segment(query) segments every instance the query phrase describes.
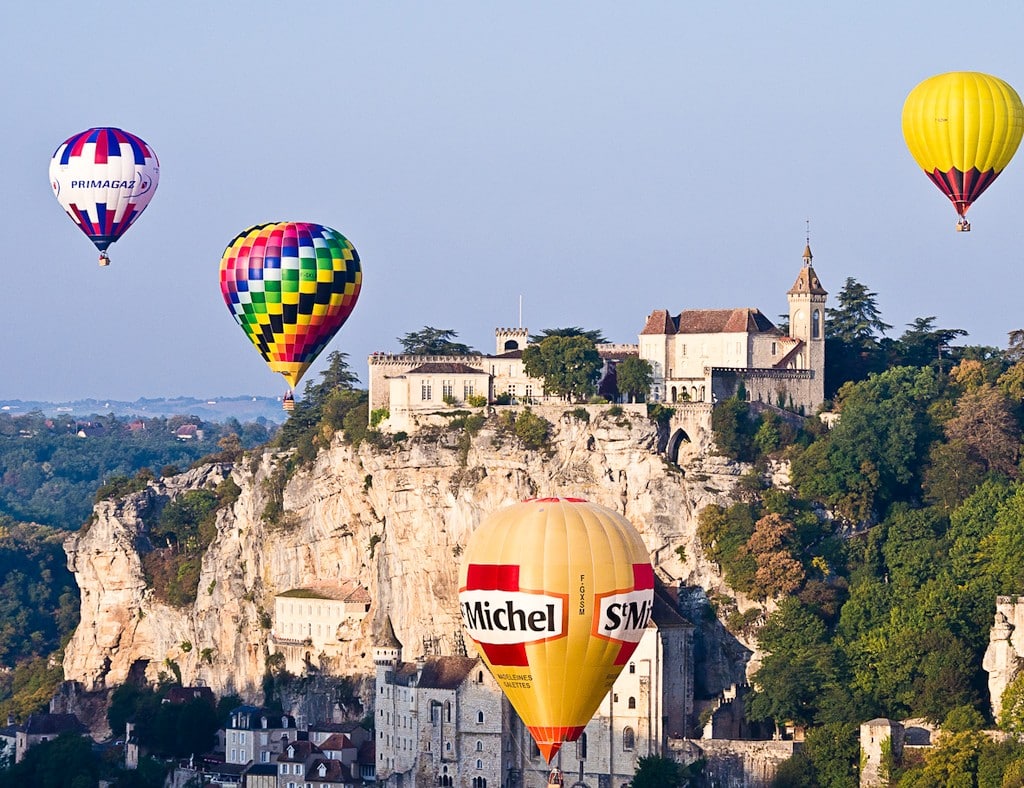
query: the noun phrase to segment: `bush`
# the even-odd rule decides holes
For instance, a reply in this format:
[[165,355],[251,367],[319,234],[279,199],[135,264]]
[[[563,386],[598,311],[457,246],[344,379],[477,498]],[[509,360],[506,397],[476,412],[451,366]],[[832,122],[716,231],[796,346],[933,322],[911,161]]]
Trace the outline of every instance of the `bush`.
[[527,448],[535,449],[547,448],[551,425],[548,421],[526,409],[516,418],[514,430],[517,437]]

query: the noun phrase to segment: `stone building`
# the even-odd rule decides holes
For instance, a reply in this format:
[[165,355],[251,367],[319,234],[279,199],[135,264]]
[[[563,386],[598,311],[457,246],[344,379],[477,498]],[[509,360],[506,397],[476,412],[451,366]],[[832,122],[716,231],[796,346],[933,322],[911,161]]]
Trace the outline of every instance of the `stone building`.
[[649,362],[653,369],[652,399],[673,402],[715,402],[734,395],[742,384],[748,399],[813,414],[824,400],[825,318],[826,293],[812,266],[812,254],[808,244],[803,253],[803,265],[794,284],[787,293],[789,309],[789,334],[784,334],[759,309],[749,308],[705,310],[692,308],[673,315],[666,310],[656,310],[649,315],[639,337],[639,356]]
[[35,745],[52,740],[65,733],[74,733],[84,736],[88,735],[88,731],[85,725],[81,723],[76,715],[64,713],[43,713],[30,715],[24,724],[15,727],[15,738],[14,763],[20,762],[28,751]]
[[[614,383],[614,368],[621,359],[637,355],[653,365],[651,400],[678,403],[711,403],[735,395],[742,387],[749,399],[812,415],[824,401],[825,315],[827,294],[813,268],[810,246],[805,246],[802,268],[787,295],[789,310],[789,333],[782,332],[759,309],[690,309],[674,315],[663,309],[652,312],[644,323],[637,345],[614,344],[597,345],[604,364],[599,391],[614,402],[618,395]],[[526,376],[521,355],[528,343],[528,331],[523,328],[497,328],[494,355],[427,356],[375,353],[369,357],[369,395],[371,419],[374,411],[387,410],[390,416],[381,428],[393,431],[415,429],[429,413],[454,405],[464,405],[471,396],[484,396],[489,404],[503,393],[519,404],[561,404],[562,398],[547,395],[542,380]]]
[[[480,658],[438,657],[402,662],[402,647],[389,622],[375,652],[377,675],[375,718],[377,735],[377,777],[385,786],[461,786],[465,788],[544,788],[550,768]],[[650,623],[634,653],[578,741],[565,744],[552,762],[576,780],[589,788],[619,788],[631,780],[640,757],[668,753],[669,739],[684,736],[693,711],[692,625],[677,613],[668,592],[659,588]]]
[[360,637],[360,629],[370,607],[371,599],[366,590],[350,579],[334,583],[320,583],[315,586],[291,589],[276,595],[273,625],[269,646],[285,657],[285,669],[301,675],[307,667],[338,667],[348,654],[346,645]]
[[225,762],[229,764],[272,763],[283,750],[287,743],[297,739],[297,730],[294,718],[290,715],[276,714],[265,709],[244,705],[231,710],[225,732]]

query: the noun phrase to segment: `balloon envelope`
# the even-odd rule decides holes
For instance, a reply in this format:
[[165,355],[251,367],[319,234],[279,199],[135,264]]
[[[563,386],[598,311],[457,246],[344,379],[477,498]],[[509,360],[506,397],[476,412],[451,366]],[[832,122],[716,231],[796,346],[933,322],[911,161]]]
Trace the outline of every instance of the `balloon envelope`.
[[913,157],[939,189],[951,200],[958,214],[963,217],[971,205],[991,184],[1011,160],[1024,134],[1024,106],[1015,90],[1003,80],[990,75],[974,72],[952,72],[927,78],[913,89],[905,101],[902,116],[902,128],[907,145]]
[[644,542],[627,519],[604,507],[577,498],[545,498],[526,501],[494,512],[475,530],[465,551],[460,573],[460,604],[464,627],[549,763],[564,741],[577,740],[635,649],[650,619],[653,602],[653,571]]
[[154,195],[159,181],[159,164],[156,154],[148,144],[133,134],[114,127],[96,127],[72,136],[59,146],[51,159],[49,170],[51,185],[57,200],[76,224],[102,252],[125,233],[146,208]]
[[220,262],[220,284],[223,297],[231,313],[273,371],[281,373],[294,389],[305,371],[348,318],[357,301],[361,286],[361,269],[358,254],[350,242],[336,230],[318,224],[297,222],[279,222],[250,227],[238,235],[227,247]]

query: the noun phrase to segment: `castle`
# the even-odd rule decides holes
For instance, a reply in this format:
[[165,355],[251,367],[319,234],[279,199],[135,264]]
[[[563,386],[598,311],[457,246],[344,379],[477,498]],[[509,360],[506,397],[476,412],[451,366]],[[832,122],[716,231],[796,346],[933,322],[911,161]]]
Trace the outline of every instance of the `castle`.
[[[789,327],[785,334],[757,308],[683,310],[674,316],[664,309],[654,310],[647,318],[635,345],[597,345],[604,362],[602,394],[616,398],[615,386],[607,386],[617,362],[632,355],[650,362],[653,373],[650,401],[674,403],[697,402],[713,403],[745,391],[745,398],[808,414],[816,412],[824,400],[826,292],[813,268],[809,243],[803,251],[803,264],[794,284],[787,292]],[[370,413],[387,411],[388,417],[382,428],[393,431],[414,429],[430,413],[484,399],[490,405],[503,393],[512,404],[559,404],[563,399],[546,394],[543,381],[526,375],[521,355],[529,340],[526,328],[497,328],[495,333],[496,345],[494,355],[425,356],[375,353],[368,358]]]

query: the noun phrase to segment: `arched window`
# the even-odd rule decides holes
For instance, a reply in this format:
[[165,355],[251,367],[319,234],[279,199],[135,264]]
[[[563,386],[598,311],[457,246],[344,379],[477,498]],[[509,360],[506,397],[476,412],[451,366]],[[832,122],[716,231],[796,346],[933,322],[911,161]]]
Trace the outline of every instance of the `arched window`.
[[636,666],[634,662],[630,662],[628,666],[628,672],[631,674],[635,674],[636,670]]
[[812,315],[812,338],[816,339],[820,337],[821,330],[820,329],[820,317],[821,313],[818,309],[814,309]]
[[628,708],[631,709],[636,709],[636,698],[632,696],[631,695],[628,699]]
[[483,744],[482,740],[477,740],[476,743],[476,751],[478,752],[482,752],[483,750]]
[[484,712],[482,711],[478,711],[477,716],[477,720],[478,724],[482,724],[484,721]]
[[586,760],[587,756],[587,734],[584,732],[577,741],[577,760]]
[[477,681],[478,684],[482,684],[484,681],[484,674],[482,670],[480,670],[479,672],[478,670]]
[[635,733],[632,727],[627,726],[623,730],[622,736],[623,750],[626,751],[632,751],[635,747]]
[[482,759],[477,759],[476,762],[476,767],[478,770],[483,768],[483,764]]

